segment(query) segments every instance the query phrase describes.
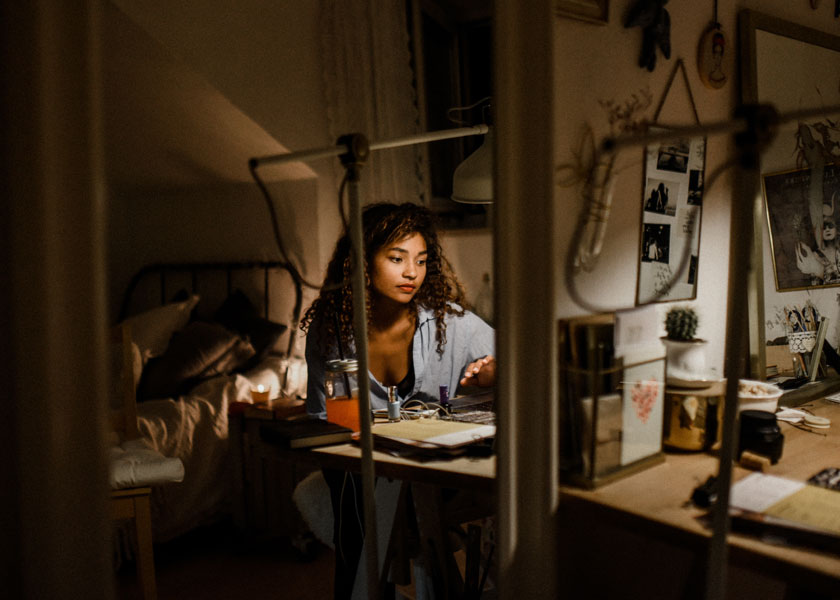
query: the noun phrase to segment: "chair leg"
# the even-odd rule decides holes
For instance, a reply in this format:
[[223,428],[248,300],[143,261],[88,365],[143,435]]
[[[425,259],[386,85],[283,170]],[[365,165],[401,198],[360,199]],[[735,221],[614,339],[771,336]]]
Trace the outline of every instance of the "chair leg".
[[135,511],[135,526],[138,549],[136,562],[138,579],[144,600],[157,600],[156,587],[150,509],[150,498],[148,494],[134,497]]

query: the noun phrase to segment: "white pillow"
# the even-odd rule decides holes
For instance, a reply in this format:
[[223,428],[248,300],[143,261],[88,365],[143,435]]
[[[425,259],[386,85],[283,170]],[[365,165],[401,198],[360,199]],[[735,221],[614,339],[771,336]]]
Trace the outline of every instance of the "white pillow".
[[151,358],[162,355],[165,351],[173,334],[183,328],[188,322],[192,311],[200,299],[198,295],[194,295],[182,302],[168,304],[136,315],[126,320],[131,329],[131,338],[139,349],[144,365]]

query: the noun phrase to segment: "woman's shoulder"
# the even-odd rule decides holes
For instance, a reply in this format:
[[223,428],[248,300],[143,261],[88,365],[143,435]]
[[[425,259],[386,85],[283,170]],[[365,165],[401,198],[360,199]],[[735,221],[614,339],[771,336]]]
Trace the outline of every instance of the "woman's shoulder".
[[[453,325],[461,324],[470,325],[472,324],[485,323],[479,316],[455,302],[447,302],[446,307],[448,308],[444,312],[444,321],[448,327],[451,323]],[[420,307],[418,310],[420,323],[423,323],[435,320],[435,311],[427,307]]]

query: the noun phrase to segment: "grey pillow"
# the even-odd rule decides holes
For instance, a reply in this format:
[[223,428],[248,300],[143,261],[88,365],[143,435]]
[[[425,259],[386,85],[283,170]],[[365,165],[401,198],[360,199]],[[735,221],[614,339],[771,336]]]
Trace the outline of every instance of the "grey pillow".
[[174,334],[165,353],[161,356],[149,361],[143,371],[138,390],[138,399],[165,398],[178,396],[186,393],[197,384],[211,377],[230,373],[240,368],[256,354],[253,347],[246,339],[218,324],[197,321],[189,324],[180,331]]

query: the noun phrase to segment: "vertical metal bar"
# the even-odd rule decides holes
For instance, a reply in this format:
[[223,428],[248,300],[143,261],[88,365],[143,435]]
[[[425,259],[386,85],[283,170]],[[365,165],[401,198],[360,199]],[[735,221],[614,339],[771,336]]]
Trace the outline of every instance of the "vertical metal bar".
[[[555,27],[552,0],[526,2],[493,2],[494,121],[497,135],[494,151],[496,169],[494,181],[494,256],[497,324],[496,349],[499,366],[496,388],[498,404],[497,457],[499,599],[506,600],[559,598],[558,572],[560,548],[566,541],[558,538],[557,513],[559,502],[559,404],[556,336],[557,268],[545,268],[537,278],[527,267],[535,256],[559,257],[555,212],[570,209],[557,204],[555,195],[552,128],[533,116],[553,114],[553,67],[545,49],[551,48]],[[539,403],[540,411],[532,410],[534,401]]]
[[741,168],[734,177],[735,184],[732,195],[729,278],[725,354],[726,395],[718,477],[719,493],[712,517],[713,531],[708,553],[705,596],[709,600],[723,598],[726,585],[728,554],[727,539],[730,523],[728,511],[733,460],[735,453],[735,423],[737,411],[739,378],[744,374],[748,349],[747,335],[748,329],[747,276],[752,267],[748,259],[752,238],[753,206],[758,195],[758,171],[753,168]]
[[352,244],[353,268],[352,281],[354,334],[358,367],[360,425],[361,467],[365,528],[368,592],[370,598],[379,599],[379,587],[377,547],[376,514],[374,491],[374,466],[372,454],[372,443],[369,369],[368,365],[367,318],[364,247],[361,204],[359,197],[359,181],[358,166],[351,165],[347,167],[350,171],[348,190],[350,210],[350,231]]

